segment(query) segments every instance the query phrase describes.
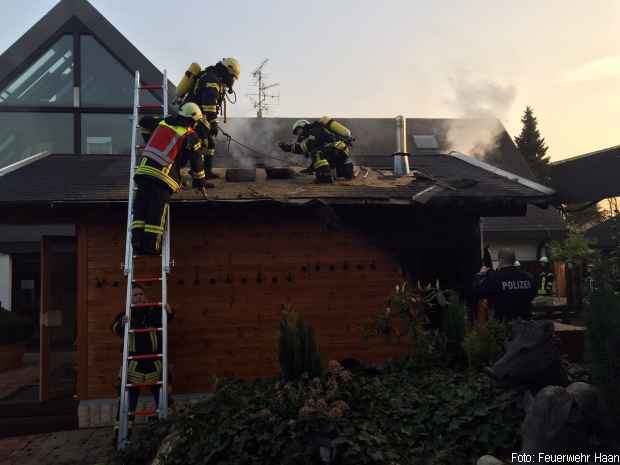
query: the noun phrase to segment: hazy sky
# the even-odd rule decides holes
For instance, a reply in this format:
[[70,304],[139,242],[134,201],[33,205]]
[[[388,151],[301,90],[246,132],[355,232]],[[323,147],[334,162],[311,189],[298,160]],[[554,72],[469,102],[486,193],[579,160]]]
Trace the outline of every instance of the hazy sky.
[[[253,109],[245,94],[252,91],[249,73],[265,58],[271,59],[266,68],[271,82],[279,82],[280,103],[269,114],[273,116],[318,116],[325,114],[347,117],[390,117],[400,114],[411,117],[453,117],[494,113],[514,137],[520,130],[520,118],[526,104],[532,105],[554,160],[620,144],[620,0],[488,0],[449,1],[375,0],[248,1],[92,0],[92,4],[159,68],[166,68],[175,83],[192,60],[209,65],[225,56],[236,56],[242,64],[242,77],[237,86],[239,104],[229,108],[229,116],[252,116]],[[2,0],[0,51],[6,49],[53,6],[57,0]]]

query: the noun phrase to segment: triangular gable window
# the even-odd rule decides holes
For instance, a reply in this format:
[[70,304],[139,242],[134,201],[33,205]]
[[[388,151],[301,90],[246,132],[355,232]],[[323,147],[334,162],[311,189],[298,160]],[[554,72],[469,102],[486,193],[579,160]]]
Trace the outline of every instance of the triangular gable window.
[[[133,103],[133,95],[134,75],[112,56],[93,36],[83,35],[81,41],[81,107],[131,107]],[[146,104],[155,104],[159,103],[150,92],[142,92],[141,103]]]
[[73,40],[72,35],[64,35],[20,75],[7,86],[0,91],[0,105],[13,106],[73,106],[73,73],[74,63]]

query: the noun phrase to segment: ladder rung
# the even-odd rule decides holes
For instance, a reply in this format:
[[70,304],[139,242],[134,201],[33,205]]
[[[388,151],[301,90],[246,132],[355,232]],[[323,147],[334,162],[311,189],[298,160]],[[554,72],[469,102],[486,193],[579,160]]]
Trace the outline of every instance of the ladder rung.
[[142,387],[147,387],[159,385],[163,384],[163,382],[161,381],[157,381],[153,382],[141,383],[137,383],[127,384],[126,386],[127,388]]
[[156,307],[156,306],[160,307],[162,306],[162,302],[147,302],[145,303],[135,304],[131,304],[131,307],[133,308],[137,308]]
[[144,255],[133,255],[132,258],[135,259],[146,258],[157,257],[161,258],[161,254],[154,255],[148,254]]
[[137,278],[133,279],[133,283],[146,283],[150,282],[161,281],[162,278],[160,277],[145,277],[143,278]]
[[146,110],[161,109],[163,105],[159,104],[143,104],[145,105],[141,105],[137,108],[140,110]]
[[140,355],[128,356],[129,361],[130,360],[150,360],[155,359],[162,358],[163,354],[149,354],[145,355]]
[[140,86],[140,90],[160,90],[162,89],[162,85],[160,84],[144,84]]
[[129,329],[129,333],[148,333],[153,332],[162,331],[162,328],[160,327],[154,327],[152,328]]
[[140,417],[152,417],[158,415],[159,411],[159,410],[155,409],[157,410],[149,410],[139,411],[129,412],[129,415],[132,415]]

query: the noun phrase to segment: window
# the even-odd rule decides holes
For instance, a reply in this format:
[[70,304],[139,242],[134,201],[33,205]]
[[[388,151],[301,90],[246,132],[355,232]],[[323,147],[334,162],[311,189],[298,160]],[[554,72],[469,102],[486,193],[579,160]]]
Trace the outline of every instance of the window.
[[58,113],[19,113],[0,113],[0,167],[6,166],[43,151],[48,151],[52,153],[73,153],[73,114],[69,113],[64,114]]
[[82,114],[81,119],[81,154],[129,154],[131,142],[131,125],[130,114]]
[[418,149],[428,149],[435,150],[439,149],[439,145],[437,140],[434,135],[413,135],[415,147]]
[[[119,62],[92,36],[82,34],[81,39],[81,106],[110,107],[131,107],[133,103],[133,95],[134,75]],[[150,92],[142,91],[142,103],[149,104],[159,103]]]
[[73,39],[71,35],[65,35],[39,57],[33,64],[9,85],[0,91],[0,105],[63,106],[73,106],[73,67],[74,63],[73,44]]

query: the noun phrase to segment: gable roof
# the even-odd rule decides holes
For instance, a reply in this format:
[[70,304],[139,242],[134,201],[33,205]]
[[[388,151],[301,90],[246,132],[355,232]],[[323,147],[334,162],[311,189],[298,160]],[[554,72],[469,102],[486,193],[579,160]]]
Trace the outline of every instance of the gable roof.
[[[497,202],[511,205],[513,201],[521,205],[527,202],[548,202],[552,199],[548,194],[524,185],[456,157],[445,155],[416,155],[413,160],[420,171],[437,179],[439,183],[421,176],[415,179],[408,177],[394,178],[381,176],[381,171],[370,169],[367,176],[361,176],[351,181],[340,181],[332,185],[315,185],[311,176],[299,176],[289,180],[266,180],[263,170],[257,170],[257,180],[253,182],[231,183],[222,179],[214,181],[217,187],[208,191],[210,200],[226,202],[270,200],[288,203],[302,203],[314,200],[336,203],[381,203],[414,204],[413,198],[430,205],[436,201],[445,206],[450,201],[458,201],[497,210]],[[128,181],[129,159],[125,156],[98,155],[94,156],[52,155],[29,164],[18,171],[13,171],[0,178],[0,204],[41,204],[109,202],[126,202],[128,194]],[[173,201],[201,202],[205,200],[194,190],[185,190],[173,196]],[[447,189],[446,184],[455,186]]]
[[603,199],[620,195],[620,185],[618,178],[620,171],[620,145],[551,163],[551,175],[554,186],[558,191],[560,198],[567,203],[577,203],[602,200]]
[[[30,64],[29,58],[45,51],[63,32],[80,29],[93,34],[106,49],[111,52],[118,61],[131,71],[140,70],[142,81],[148,83],[161,83],[162,73],[96,9],[86,0],[62,0],[34,25],[0,56],[0,84],[6,83],[24,71]],[[175,87],[169,80],[168,89],[170,96],[174,93]]]

